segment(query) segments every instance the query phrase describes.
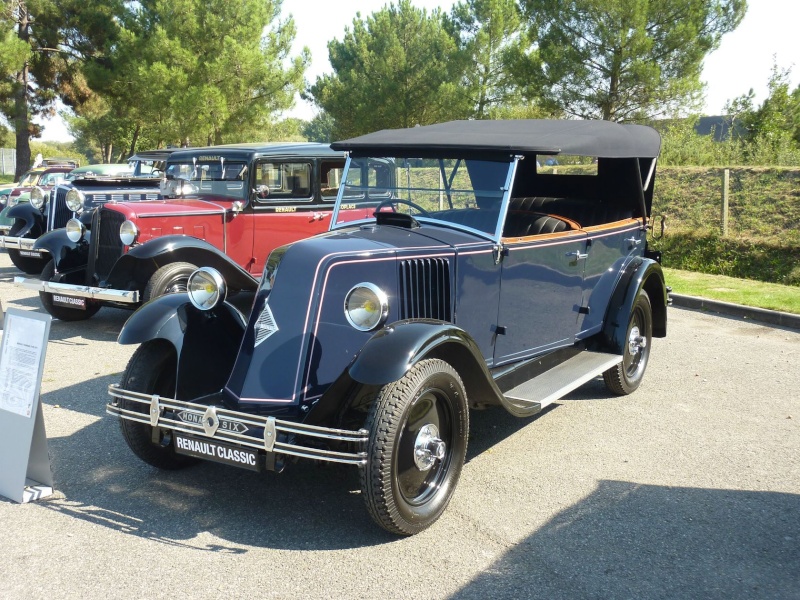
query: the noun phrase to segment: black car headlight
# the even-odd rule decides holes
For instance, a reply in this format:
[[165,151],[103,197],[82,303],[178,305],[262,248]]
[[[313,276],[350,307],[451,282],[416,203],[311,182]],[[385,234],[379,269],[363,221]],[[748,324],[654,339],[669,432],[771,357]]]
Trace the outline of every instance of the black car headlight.
[[30,201],[31,205],[40,210],[44,206],[45,200],[45,193],[43,189],[37,186],[32,189],[30,193]]
[[353,287],[346,296],[344,304],[344,312],[349,323],[355,328],[361,331],[369,331],[381,326],[387,317],[389,309],[388,296],[377,286],[371,283],[365,282]]
[[197,309],[205,311],[210,310],[225,300],[227,289],[224,279],[220,273],[216,269],[209,267],[202,267],[192,273],[189,277],[187,285],[187,290],[192,303]]
[[66,204],[69,210],[73,212],[77,212],[83,207],[83,203],[85,198],[84,194],[79,190],[72,188],[67,192],[66,197]]

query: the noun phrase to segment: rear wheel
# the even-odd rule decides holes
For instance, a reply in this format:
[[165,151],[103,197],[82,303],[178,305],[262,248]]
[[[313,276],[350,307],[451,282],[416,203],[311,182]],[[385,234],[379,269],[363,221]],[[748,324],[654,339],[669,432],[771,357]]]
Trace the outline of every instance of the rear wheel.
[[[175,396],[175,391],[177,364],[177,355],[173,346],[163,340],[151,340],[141,345],[132,356],[123,375],[120,385],[123,389],[148,394],[155,394],[171,398]],[[160,469],[171,470],[179,469],[196,463],[199,459],[175,454],[171,436],[160,431],[154,438],[154,427],[120,418],[121,432],[126,442],[135,455],[145,462]],[[139,403],[118,399],[121,408],[148,414],[147,406]]]
[[638,388],[644,376],[649,357],[652,335],[652,309],[649,297],[646,292],[640,291],[629,317],[623,360],[620,364],[605,372],[603,376],[606,387],[613,393],[620,395],[630,394]]
[[361,469],[361,485],[368,511],[375,522],[392,533],[407,535],[418,533],[433,524],[443,513],[455,490],[466,455],[468,428],[468,410],[464,386],[457,372],[446,362],[436,359],[420,361],[400,380],[382,387],[371,409],[366,426],[370,432],[367,453],[367,464]]
[[[86,310],[56,305],[52,293],[44,292],[39,292],[40,299],[45,310],[54,317],[63,321],[79,321],[88,319],[98,312],[102,305],[97,300],[86,299]],[[55,273],[55,269],[54,260],[51,259],[44,268],[41,273],[40,278],[43,281],[51,281]]]
[[198,268],[194,265],[186,262],[178,262],[174,263],[170,263],[159,268],[150,278],[145,288],[143,295],[143,301],[147,302],[157,297],[167,294],[187,291],[187,285],[189,276]]
[[[8,248],[7,251],[10,259],[15,266],[21,271],[27,274],[31,274],[36,275],[40,274],[45,267],[49,260],[48,258],[22,256],[20,250]],[[25,225],[19,221],[15,221],[8,234],[9,237],[19,237],[19,233]]]

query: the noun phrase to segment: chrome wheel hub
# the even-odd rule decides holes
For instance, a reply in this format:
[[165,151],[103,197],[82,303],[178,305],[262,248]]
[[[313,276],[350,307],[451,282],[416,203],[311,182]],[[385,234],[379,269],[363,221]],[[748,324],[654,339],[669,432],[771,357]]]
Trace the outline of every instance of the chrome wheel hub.
[[628,350],[631,355],[637,355],[646,347],[647,341],[645,337],[641,335],[638,325],[631,328],[628,343]]
[[416,466],[419,471],[426,471],[432,468],[436,461],[444,459],[446,452],[446,444],[443,440],[439,438],[439,431],[437,427],[431,423],[422,427],[419,431],[416,438],[414,446],[414,461]]

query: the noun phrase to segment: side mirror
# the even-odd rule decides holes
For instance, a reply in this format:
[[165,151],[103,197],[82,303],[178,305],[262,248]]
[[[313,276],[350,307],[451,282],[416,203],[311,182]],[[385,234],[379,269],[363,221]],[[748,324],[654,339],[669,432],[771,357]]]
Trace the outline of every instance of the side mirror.
[[258,184],[254,190],[255,196],[259,199],[265,199],[269,197],[270,191],[268,184]]

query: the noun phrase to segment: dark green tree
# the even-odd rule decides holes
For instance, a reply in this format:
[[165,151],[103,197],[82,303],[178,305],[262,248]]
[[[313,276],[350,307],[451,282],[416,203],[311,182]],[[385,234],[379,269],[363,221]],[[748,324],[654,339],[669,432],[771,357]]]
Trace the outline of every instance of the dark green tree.
[[342,41],[334,40],[328,44],[329,57],[334,73],[320,77],[308,91],[314,100],[334,121],[334,139],[354,136],[385,128],[402,128],[467,117],[472,111],[468,97],[460,88],[463,77],[463,62],[457,59],[457,43],[444,27],[442,13],[437,9],[431,13],[414,7],[409,0],[400,0],[397,5],[391,4],[362,20],[360,12],[353,21],[352,30],[347,28]]
[[717,47],[722,36],[737,27],[746,12],[746,0],[519,0],[528,22],[528,33],[537,50],[517,69],[526,80],[520,82],[532,97],[542,96],[551,106],[575,117],[594,118],[623,122],[673,114],[695,107],[702,91],[701,72],[703,60],[708,53]]

